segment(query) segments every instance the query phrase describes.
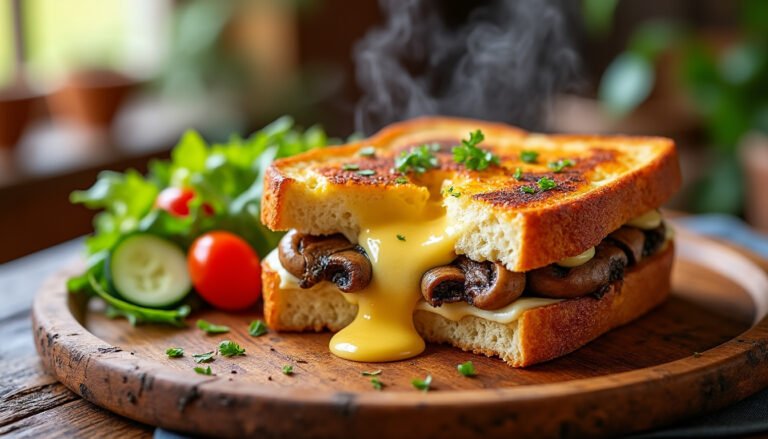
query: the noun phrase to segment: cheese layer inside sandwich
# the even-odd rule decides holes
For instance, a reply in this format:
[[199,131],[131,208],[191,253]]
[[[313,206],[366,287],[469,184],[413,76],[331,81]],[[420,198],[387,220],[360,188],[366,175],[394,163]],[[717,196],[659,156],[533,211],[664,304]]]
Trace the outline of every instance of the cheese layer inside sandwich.
[[621,280],[625,271],[642,259],[662,250],[671,237],[671,228],[666,226],[657,210],[652,210],[631,221],[605,238],[598,246],[544,267],[526,272],[512,272],[499,263],[491,261],[478,262],[455,254],[456,237],[462,225],[452,221],[439,203],[431,200],[385,203],[379,202],[361,205],[356,214],[363,226],[354,243],[342,235],[314,236],[292,231],[285,236],[279,248],[270,254],[265,262],[281,276],[281,284],[337,290],[349,302],[358,305],[357,318],[331,338],[330,349],[338,357],[363,362],[396,361],[412,357],[424,351],[425,342],[414,328],[413,313],[417,310],[432,312],[454,321],[472,316],[504,324],[513,323],[524,311],[591,294],[598,297],[614,282]]

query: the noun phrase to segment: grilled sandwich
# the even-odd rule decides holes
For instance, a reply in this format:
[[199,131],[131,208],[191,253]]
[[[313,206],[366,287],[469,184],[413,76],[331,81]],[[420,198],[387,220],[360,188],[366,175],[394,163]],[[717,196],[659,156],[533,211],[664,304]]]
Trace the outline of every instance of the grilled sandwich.
[[263,260],[264,309],[268,325],[279,331],[334,331],[329,350],[345,359],[370,362],[403,360],[421,353],[426,341],[450,344],[462,349],[497,357],[518,368],[564,356],[619,325],[626,324],[664,301],[669,292],[674,237],[657,209],[679,188],[681,178],[674,143],[666,138],[550,135],[533,134],[502,124],[455,118],[429,117],[393,124],[369,139],[333,148],[319,149],[274,162],[266,171],[262,207],[262,222],[273,230],[287,231],[278,248]]

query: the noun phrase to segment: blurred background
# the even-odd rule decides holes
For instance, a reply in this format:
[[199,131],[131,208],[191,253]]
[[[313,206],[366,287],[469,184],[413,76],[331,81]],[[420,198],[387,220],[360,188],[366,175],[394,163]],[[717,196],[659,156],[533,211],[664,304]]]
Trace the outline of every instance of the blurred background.
[[743,218],[757,229],[768,231],[768,2],[761,0],[503,0],[468,2],[457,0],[228,0],[7,0],[0,3],[0,263],[90,232],[93,212],[68,203],[68,192],[90,186],[99,170],[145,169],[149,158],[165,156],[186,128],[198,129],[208,140],[226,139],[230,133],[247,134],[283,114],[291,114],[305,127],[319,122],[332,135],[369,134],[389,122],[421,114],[448,114],[506,121],[531,129],[549,132],[620,133],[669,136],[678,141],[686,186],[670,206],[689,212],[723,212]]

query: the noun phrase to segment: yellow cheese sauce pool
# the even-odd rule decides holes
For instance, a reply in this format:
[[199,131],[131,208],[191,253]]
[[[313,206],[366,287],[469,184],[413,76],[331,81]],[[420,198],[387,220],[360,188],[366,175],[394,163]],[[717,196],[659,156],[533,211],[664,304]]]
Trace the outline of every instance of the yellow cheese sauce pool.
[[429,201],[398,220],[391,220],[384,210],[361,213],[365,218],[358,242],[366,251],[372,264],[374,276],[368,287],[361,292],[344,294],[347,300],[358,305],[358,313],[354,321],[335,335],[330,342],[330,349],[337,356],[354,361],[371,362],[395,361],[410,358],[424,351],[425,343],[414,328],[413,319],[414,308],[421,297],[420,290],[420,281],[424,272],[433,267],[450,263],[455,258],[454,247],[457,233],[450,226],[442,208],[439,204]]

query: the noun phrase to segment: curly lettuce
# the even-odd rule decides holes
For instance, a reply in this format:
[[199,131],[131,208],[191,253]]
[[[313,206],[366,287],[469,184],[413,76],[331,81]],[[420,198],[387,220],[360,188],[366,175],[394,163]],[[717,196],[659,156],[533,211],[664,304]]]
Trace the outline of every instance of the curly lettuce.
[[[263,257],[277,245],[281,234],[269,230],[260,223],[260,205],[263,188],[263,172],[274,159],[289,156],[331,143],[322,128],[315,126],[303,131],[296,127],[292,118],[286,116],[279,119],[245,139],[234,135],[225,143],[208,144],[195,130],[186,132],[172,151],[170,160],[155,160],[150,163],[147,176],[133,170],[122,173],[107,171],[100,173],[96,182],[90,189],[72,192],[70,202],[101,210],[94,219],[94,234],[86,239],[88,260],[85,272],[70,279],[67,284],[69,292],[83,292],[102,298],[108,303],[109,315],[126,317],[131,323],[147,322],[180,324],[189,312],[189,306],[171,310],[157,310],[128,303],[111,294],[106,277],[105,268],[110,251],[126,236],[135,232],[147,232],[166,238],[187,249],[197,236],[212,230],[224,230],[237,234],[248,242]],[[192,188],[197,195],[190,204],[190,214],[184,217],[177,217],[155,207],[155,201],[160,191],[171,186]],[[203,211],[204,204],[209,212]]]

